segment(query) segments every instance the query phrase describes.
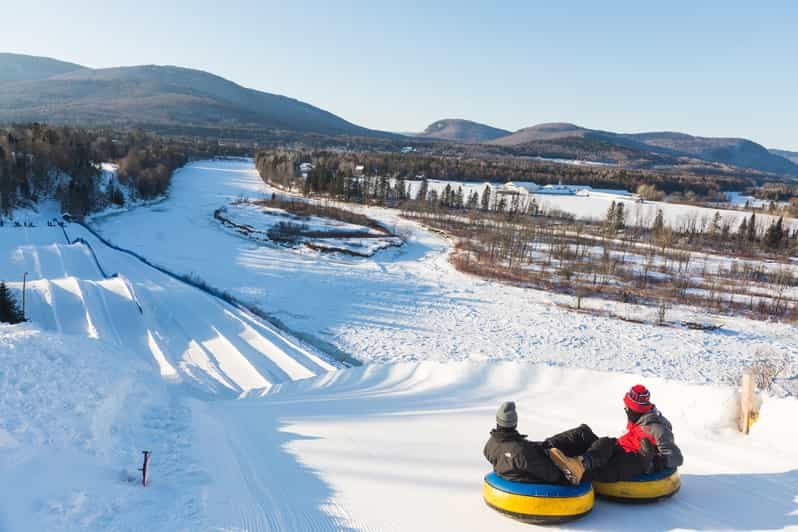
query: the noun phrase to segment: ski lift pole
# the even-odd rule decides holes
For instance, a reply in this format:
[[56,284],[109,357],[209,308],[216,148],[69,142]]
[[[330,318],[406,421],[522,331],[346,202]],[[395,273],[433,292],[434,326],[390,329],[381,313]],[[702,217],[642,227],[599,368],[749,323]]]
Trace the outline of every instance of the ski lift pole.
[[148,467],[149,457],[151,453],[150,451],[142,451],[144,456],[143,466],[138,470],[142,472],[142,486],[146,487],[148,478]]

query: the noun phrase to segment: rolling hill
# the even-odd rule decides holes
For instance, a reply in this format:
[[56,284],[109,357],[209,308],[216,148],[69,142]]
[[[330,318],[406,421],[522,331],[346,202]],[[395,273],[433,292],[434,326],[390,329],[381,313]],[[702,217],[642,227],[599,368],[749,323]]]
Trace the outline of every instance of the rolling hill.
[[30,81],[46,79],[50,77],[87,68],[80,65],[75,64],[44,57],[39,57],[8,53],[0,53],[0,83],[6,82],[23,81]]
[[798,175],[798,164],[747,139],[700,137],[674,132],[652,132],[628,134],[589,129],[568,123],[545,123],[519,130],[507,136],[494,139],[488,143],[524,151],[548,154],[552,152],[565,156],[582,157],[586,154],[600,160],[623,162],[634,160],[671,164],[676,161],[690,159],[751,169],[781,175]]
[[470,143],[482,143],[509,135],[512,132],[475,122],[461,119],[442,119],[431,124],[421,133],[417,135],[419,137],[446,140],[457,142]]
[[4,53],[0,58],[0,122],[46,121],[52,123],[88,126],[95,125],[168,127],[283,130],[330,135],[387,136],[391,134],[370,130],[351,123],[329,112],[292,98],[249,89],[207,72],[173,66],[144,66],[92,69],[48,59]]
[[798,152],[788,151],[787,150],[769,149],[770,153],[782,157],[791,161],[798,164]]

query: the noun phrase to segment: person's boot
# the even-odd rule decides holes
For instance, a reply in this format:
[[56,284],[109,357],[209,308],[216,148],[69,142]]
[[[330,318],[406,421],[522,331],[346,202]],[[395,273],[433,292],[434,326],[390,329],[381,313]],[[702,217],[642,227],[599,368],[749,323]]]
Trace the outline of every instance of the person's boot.
[[549,457],[553,462],[562,472],[565,477],[572,485],[579,485],[585,472],[585,468],[582,462],[582,457],[568,457],[560,450],[556,448],[551,448],[549,451]]

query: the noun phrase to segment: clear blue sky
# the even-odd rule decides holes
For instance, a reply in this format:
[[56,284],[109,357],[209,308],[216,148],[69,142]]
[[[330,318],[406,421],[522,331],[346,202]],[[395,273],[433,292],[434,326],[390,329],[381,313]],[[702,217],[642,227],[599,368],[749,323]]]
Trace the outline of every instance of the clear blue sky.
[[45,1],[28,0],[4,11],[0,50],[49,56],[94,67],[145,64],[173,64],[207,70],[252,88],[295,97],[368,127],[396,131],[419,131],[437,118],[463,117],[512,130],[542,122],[570,121],[587,127],[619,131],[674,130],[703,135],[747,137],[771,147],[798,149],[798,2],[669,2],[505,2],[495,7],[486,2],[402,2],[292,2],[287,6],[263,1]]

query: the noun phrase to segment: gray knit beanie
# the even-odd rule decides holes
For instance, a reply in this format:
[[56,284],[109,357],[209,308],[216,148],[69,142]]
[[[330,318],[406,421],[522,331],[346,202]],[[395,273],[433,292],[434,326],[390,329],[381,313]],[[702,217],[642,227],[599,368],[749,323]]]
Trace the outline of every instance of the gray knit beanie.
[[511,401],[502,403],[496,414],[496,422],[498,427],[507,428],[515,428],[518,420],[516,410],[515,403]]

